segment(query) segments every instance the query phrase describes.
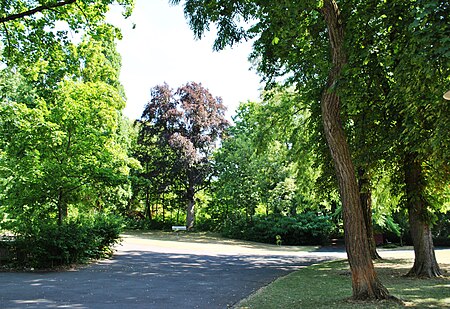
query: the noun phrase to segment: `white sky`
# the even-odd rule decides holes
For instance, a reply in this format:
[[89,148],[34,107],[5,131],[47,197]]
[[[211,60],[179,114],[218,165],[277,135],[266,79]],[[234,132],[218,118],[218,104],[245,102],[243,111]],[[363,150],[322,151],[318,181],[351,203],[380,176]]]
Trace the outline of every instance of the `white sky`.
[[[145,105],[150,100],[150,89],[165,82],[174,89],[191,81],[199,82],[215,96],[221,96],[228,109],[227,116],[233,115],[240,102],[258,100],[261,86],[259,82],[260,78],[254,71],[249,70],[251,66],[247,59],[251,49],[251,43],[243,43],[231,49],[219,52],[213,52],[212,47],[214,39],[214,34],[210,33],[200,41],[194,40],[194,36],[184,17],[182,6],[169,6],[168,0],[136,0],[135,10],[132,16],[125,21],[116,6],[108,17],[111,22],[122,29],[123,40],[118,43],[118,50],[122,56],[122,62],[121,81],[125,88],[128,101],[124,113],[132,120],[140,117]],[[132,23],[136,23],[136,28],[132,30]]]

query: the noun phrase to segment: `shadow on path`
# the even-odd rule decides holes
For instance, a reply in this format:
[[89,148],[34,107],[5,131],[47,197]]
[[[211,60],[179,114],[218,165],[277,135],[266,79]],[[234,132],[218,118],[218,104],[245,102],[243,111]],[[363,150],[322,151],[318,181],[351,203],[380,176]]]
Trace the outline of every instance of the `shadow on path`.
[[213,255],[190,253],[167,253],[138,250],[120,250],[113,258],[74,271],[41,273],[0,273],[0,308],[175,308],[227,308],[278,277],[306,265],[332,259],[332,257],[324,255],[319,256],[243,255]]

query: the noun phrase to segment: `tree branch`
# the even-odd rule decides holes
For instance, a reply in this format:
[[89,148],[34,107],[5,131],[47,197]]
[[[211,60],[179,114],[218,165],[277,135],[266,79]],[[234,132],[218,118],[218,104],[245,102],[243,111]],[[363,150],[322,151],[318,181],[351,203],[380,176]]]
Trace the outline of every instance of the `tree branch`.
[[28,16],[30,16],[39,12],[41,12],[45,10],[50,10],[54,8],[63,6],[71,4],[76,2],[78,0],[65,0],[65,1],[53,3],[54,4],[48,4],[40,6],[30,10],[0,18],[0,22],[2,23],[22,18]]
[[2,25],[3,23],[4,32],[5,30],[6,37],[8,44],[9,47],[8,52],[8,56],[10,56],[10,53],[12,48],[10,40],[9,32],[7,27],[5,23],[3,21]]
[[81,12],[85,18],[88,26],[90,29],[90,25],[89,20],[87,16],[83,10],[79,5],[78,3],[75,3],[78,8]]

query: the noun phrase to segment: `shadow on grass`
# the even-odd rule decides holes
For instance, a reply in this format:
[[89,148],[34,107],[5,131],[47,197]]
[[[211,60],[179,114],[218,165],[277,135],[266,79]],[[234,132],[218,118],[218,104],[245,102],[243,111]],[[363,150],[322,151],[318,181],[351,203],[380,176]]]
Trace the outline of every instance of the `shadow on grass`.
[[440,267],[444,274],[441,278],[419,279],[404,276],[409,270],[414,260],[408,259],[391,259],[378,262],[375,265],[379,276],[382,281],[389,290],[391,294],[396,296],[403,300],[407,307],[418,308],[450,308],[450,264],[446,263],[440,263]]
[[267,244],[248,241],[224,238],[215,233],[207,232],[188,232],[184,231],[174,232],[150,231],[127,231],[124,235],[124,237],[135,237],[140,239],[144,239],[156,241],[189,243],[202,244],[225,245],[239,246],[251,249],[265,250],[285,252],[310,252],[318,250],[320,246],[278,246],[274,244]]
[[281,308],[287,309],[302,308],[365,308],[369,309],[382,308],[450,308],[450,264],[440,264],[446,273],[443,277],[432,279],[414,279],[402,276],[409,269],[411,260],[397,259],[395,260],[384,260],[376,263],[376,268],[380,279],[392,294],[402,300],[405,304],[401,305],[393,301],[369,302],[354,302],[349,300],[352,292],[351,283],[351,278],[347,261],[335,261],[304,268],[277,280],[273,283],[259,291],[239,304],[236,308],[256,308],[260,309]]

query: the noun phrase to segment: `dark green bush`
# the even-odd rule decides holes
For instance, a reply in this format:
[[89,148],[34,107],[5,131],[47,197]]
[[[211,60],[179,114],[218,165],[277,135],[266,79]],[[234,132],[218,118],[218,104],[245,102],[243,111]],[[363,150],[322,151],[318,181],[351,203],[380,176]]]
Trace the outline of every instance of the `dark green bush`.
[[433,235],[434,243],[437,246],[450,246],[450,211],[449,211],[445,213],[437,213],[437,218],[436,223],[433,227],[432,231]]
[[27,233],[19,234],[14,241],[13,246],[12,262],[15,266],[24,267],[45,268],[75,264],[76,263],[84,263],[91,259],[96,259],[108,256],[112,253],[112,246],[118,242],[123,225],[122,219],[116,217],[103,215],[91,217],[64,221],[62,225],[50,223],[43,223],[29,227]]
[[164,221],[157,217],[151,220],[147,219],[144,219],[130,218],[129,217],[124,220],[125,224],[125,228],[131,230],[171,230],[172,225],[178,225],[180,224],[175,224],[175,221],[169,219],[165,219]]
[[217,224],[216,220],[207,217],[201,214],[197,216],[196,217],[195,222],[195,226],[194,227],[196,231],[212,231],[214,232],[218,230],[219,229],[219,225]]
[[226,237],[235,238],[268,243],[276,243],[278,234],[281,238],[282,245],[319,245],[327,242],[333,229],[333,223],[329,217],[317,214],[313,212],[306,212],[292,217],[278,215],[260,216],[262,215],[254,216],[250,222],[244,218],[234,218],[226,222],[221,229],[221,233]]

